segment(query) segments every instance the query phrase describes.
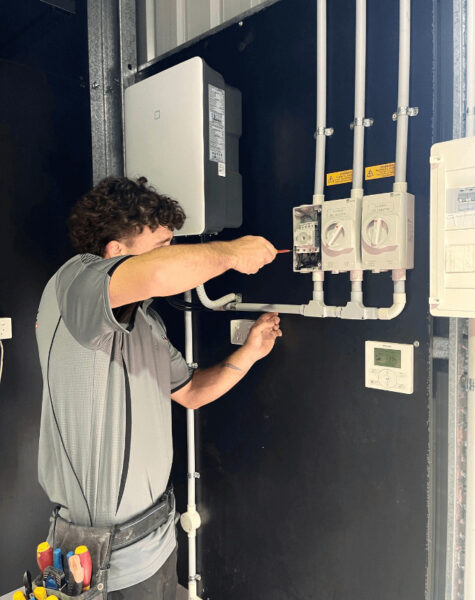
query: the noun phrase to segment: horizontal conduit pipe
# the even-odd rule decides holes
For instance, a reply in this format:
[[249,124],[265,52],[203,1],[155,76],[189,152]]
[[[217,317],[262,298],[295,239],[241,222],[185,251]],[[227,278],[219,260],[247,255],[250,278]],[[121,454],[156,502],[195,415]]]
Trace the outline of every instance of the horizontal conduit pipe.
[[303,314],[304,305],[271,304],[259,303],[231,303],[226,306],[224,310],[232,310],[244,312],[276,312],[282,314]]

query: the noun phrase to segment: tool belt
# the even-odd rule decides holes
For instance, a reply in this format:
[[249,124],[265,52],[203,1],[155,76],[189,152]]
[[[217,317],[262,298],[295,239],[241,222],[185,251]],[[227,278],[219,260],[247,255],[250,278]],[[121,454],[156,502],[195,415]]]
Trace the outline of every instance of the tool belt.
[[[76,525],[65,520],[59,514],[59,506],[54,510],[52,515],[48,541],[53,548],[61,547],[65,553],[81,545],[87,546],[92,560],[92,575],[90,589],[74,597],[58,590],[48,589],[48,594],[53,594],[64,600],[74,599],[79,600],[107,600],[107,581],[111,555],[113,551],[132,545],[156,530],[168,520],[170,513],[175,509],[175,499],[172,485],[150,509],[124,523],[108,527],[90,527]],[[33,582],[33,588],[44,585],[40,574]]]

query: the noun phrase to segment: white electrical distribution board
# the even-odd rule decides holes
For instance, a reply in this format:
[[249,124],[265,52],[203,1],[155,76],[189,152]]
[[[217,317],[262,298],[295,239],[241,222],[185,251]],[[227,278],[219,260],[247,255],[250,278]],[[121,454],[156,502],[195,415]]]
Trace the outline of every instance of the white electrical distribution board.
[[469,137],[436,144],[432,147],[430,160],[431,166],[430,264],[430,313],[435,316],[462,317],[475,318],[475,137]]
[[361,249],[360,245],[361,229],[361,201],[352,198],[328,201],[323,204],[321,229],[322,233],[322,265],[324,271],[342,272],[361,268]]
[[414,196],[406,193],[394,192],[365,196],[363,200],[362,227],[362,261],[363,269],[379,271],[393,269],[412,269],[414,265]]
[[407,394],[413,394],[414,366],[414,347],[410,344],[402,344],[386,342],[370,341],[365,341],[365,361],[366,365],[365,380],[366,387]]
[[190,235],[219,232],[225,227],[239,227],[242,223],[242,185],[238,161],[241,130],[241,96],[239,91],[225,84],[223,77],[211,68],[198,56],[172,67],[127,88],[125,92],[125,159],[127,176],[133,178],[144,176],[160,192],[178,201],[186,213],[186,223],[176,235]]

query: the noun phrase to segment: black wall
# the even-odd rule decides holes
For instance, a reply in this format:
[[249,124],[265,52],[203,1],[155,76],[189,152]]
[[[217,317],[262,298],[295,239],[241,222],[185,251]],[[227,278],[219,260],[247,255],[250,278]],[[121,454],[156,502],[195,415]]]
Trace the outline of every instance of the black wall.
[[65,222],[70,206],[91,184],[91,165],[86,14],[79,1],[77,15],[64,13],[36,0],[21,0],[21,2],[3,2],[0,9],[0,183],[0,317],[13,317],[13,339],[4,341],[5,355],[4,373],[0,388],[0,415],[2,434],[0,438],[0,528],[2,540],[0,547],[0,595],[21,585],[22,572],[27,568],[33,570],[36,560],[36,546],[47,534],[50,505],[37,480],[37,454],[42,383],[35,338],[36,313],[43,287],[53,273],[71,254]]
[[[428,156],[431,139],[432,99],[432,1],[420,0],[413,7],[413,61],[411,103],[420,107],[420,116],[411,120],[408,171],[409,190],[416,195],[416,269],[408,274],[408,304],[403,314],[393,322],[355,322],[282,316],[283,337],[270,357],[256,365],[244,381],[223,399],[199,411],[199,507],[204,522],[199,534],[199,569],[203,577],[203,599],[312,599],[419,600],[424,595],[426,523],[428,332]],[[0,527],[3,535],[0,593],[18,586],[23,568],[33,568],[35,546],[45,535],[50,506],[35,480],[41,389],[34,333],[36,310],[45,281],[70,254],[64,221],[71,204],[91,184],[89,99],[87,81],[87,32],[83,3],[77,2],[78,14],[69,15],[33,0],[4,4],[0,12],[0,107],[1,189],[0,244],[3,268],[0,280],[0,316],[13,316],[14,340],[6,341],[5,373],[0,385],[1,463]],[[223,233],[222,238],[250,233],[265,235],[280,249],[292,244],[291,207],[310,202],[313,191],[315,111],[315,9],[313,0],[282,0],[271,7],[164,60],[146,75],[198,54],[243,92],[244,133],[241,145],[241,169],[244,187],[244,226],[240,231]],[[398,1],[368,0],[367,114],[376,120],[366,137],[365,165],[393,161],[396,127],[390,118],[397,105]],[[354,1],[329,2],[329,53],[328,124],[336,129],[327,146],[327,172],[352,167],[352,135],[347,125],[353,119]],[[291,273],[291,256],[283,255],[255,277],[229,273],[208,285],[211,297],[231,290],[242,291],[245,300],[303,304],[311,297],[311,277]],[[364,341],[369,339],[421,344],[415,351],[415,393],[409,397],[364,388]],[[207,314],[195,318],[198,361],[204,367],[232,352],[228,339],[229,314]],[[184,410],[175,409],[176,464],[174,469],[180,509],[186,507],[186,453],[184,447]],[[365,295],[368,305],[390,305],[393,288],[388,274],[366,277]],[[348,276],[328,277],[327,303],[344,304],[349,296]],[[181,318],[160,305],[174,342],[182,347]],[[365,183],[367,194],[391,190],[392,179]],[[328,200],[349,196],[349,184],[325,189]],[[181,534],[180,574],[186,582],[186,538]]]
[[[428,159],[431,142],[432,98],[432,1],[422,0],[413,4],[411,103],[420,107],[420,115],[410,121],[408,173],[409,190],[416,196],[416,268],[408,273],[406,310],[393,322],[358,322],[282,316],[283,337],[270,357],[258,364],[240,385],[223,399],[200,410],[199,501],[204,523],[198,537],[204,598],[289,600],[363,598],[367,600],[418,600],[424,596],[426,553],[426,484],[428,437],[428,224],[429,180]],[[147,75],[198,54],[243,93],[243,134],[240,157],[244,189],[244,226],[238,232],[225,232],[221,238],[250,233],[267,236],[279,249],[292,247],[291,207],[313,201],[315,98],[315,1],[284,0],[235,26],[203,40],[149,68]],[[394,161],[396,128],[391,117],[397,106],[398,1],[368,0],[367,116],[375,118],[375,125],[366,131],[365,166]],[[328,124],[336,130],[327,143],[327,172],[351,168],[354,89],[354,1],[328,2],[329,50]],[[311,297],[311,277],[291,273],[291,257],[285,254],[253,278],[230,273],[209,284],[208,293],[212,298],[232,290],[244,292],[244,301],[304,303]],[[364,385],[364,342],[368,339],[420,344],[415,350],[415,390],[412,396],[367,389]],[[201,366],[212,364],[232,351],[228,337],[230,314],[207,314],[196,318],[198,360]],[[393,301],[390,275],[366,275],[365,296],[368,305],[387,306]],[[327,303],[342,305],[349,299],[348,275],[328,276]],[[391,191],[393,179],[365,182],[366,194]],[[350,184],[326,188],[327,200],[349,197]],[[185,481],[178,476],[180,503],[185,506]],[[186,576],[186,553],[181,553],[181,575]]]

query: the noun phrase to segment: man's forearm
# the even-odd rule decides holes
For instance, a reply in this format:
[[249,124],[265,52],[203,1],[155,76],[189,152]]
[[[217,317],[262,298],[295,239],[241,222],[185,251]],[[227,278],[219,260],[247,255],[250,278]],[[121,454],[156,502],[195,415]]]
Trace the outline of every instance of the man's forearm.
[[182,244],[158,248],[144,254],[133,256],[120,265],[114,273],[110,288],[111,306],[115,307],[152,297],[174,295],[193,288],[223,273],[234,266],[233,256],[226,242],[212,242],[205,244]]
[[271,243],[259,236],[246,236],[236,240],[225,242],[213,242],[204,244],[164,246],[131,257],[120,264],[112,274],[109,290],[110,300],[112,308],[147,299],[151,297],[174,295],[193,288],[223,273],[230,268],[248,274],[255,273],[266,264],[273,261],[277,251]]
[[222,362],[210,368],[196,371],[191,382],[190,388],[186,393],[186,398],[173,397],[174,399],[183,404],[188,408],[196,409],[217,399],[226,393],[240,381],[246,374],[257,360],[252,353],[244,345]]

